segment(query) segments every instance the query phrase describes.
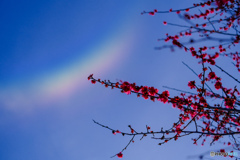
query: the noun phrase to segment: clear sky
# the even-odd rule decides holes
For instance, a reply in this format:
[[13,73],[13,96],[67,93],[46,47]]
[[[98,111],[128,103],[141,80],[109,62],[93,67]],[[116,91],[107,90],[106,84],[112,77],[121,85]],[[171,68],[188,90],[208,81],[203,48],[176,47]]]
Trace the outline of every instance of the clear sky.
[[[144,130],[146,124],[157,130],[163,127],[170,127],[177,119],[178,111],[167,105],[138,98],[134,95],[127,96],[118,90],[107,89],[99,84],[93,85],[87,81],[88,75],[93,73],[96,78],[108,79],[112,81],[125,80],[139,84],[158,87],[160,91],[164,90],[163,85],[179,88],[186,89],[188,81],[195,79],[194,75],[182,64],[182,60],[193,67],[196,63],[185,52],[173,53],[168,50],[157,51],[153,49],[161,44],[156,39],[164,37],[165,33],[174,32],[176,28],[162,25],[163,20],[176,23],[180,22],[176,15],[165,14],[153,16],[139,14],[144,10],[148,11],[153,9],[164,10],[188,7],[194,2],[190,0],[181,1],[175,0],[164,1],[154,0],[46,0],[39,1],[27,0],[18,1],[9,0],[0,0],[0,7],[0,107],[0,159],[13,160],[94,160],[105,160],[117,153],[128,143],[130,137],[123,137],[119,135],[114,135],[109,131],[100,127],[93,123],[92,119],[117,129],[127,131],[129,123],[138,130]],[[193,145],[190,138],[182,139],[176,142],[171,142],[159,147],[157,142],[148,137],[139,142],[140,136],[124,153],[123,159],[130,160],[167,159],[165,160],[184,159],[191,155],[196,155],[211,150],[208,146],[203,147]]]

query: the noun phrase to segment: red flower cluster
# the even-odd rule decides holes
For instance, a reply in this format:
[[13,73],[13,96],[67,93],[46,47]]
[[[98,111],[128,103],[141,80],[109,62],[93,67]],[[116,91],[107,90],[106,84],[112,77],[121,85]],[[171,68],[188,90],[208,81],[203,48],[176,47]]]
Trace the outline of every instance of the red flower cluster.
[[156,10],[155,8],[153,12],[149,12],[149,16],[150,15],[154,16],[156,12],[158,12],[157,8]]
[[117,155],[118,158],[122,158],[123,156],[122,152],[119,152]]
[[236,100],[232,98],[225,98],[225,103],[223,104],[227,107],[225,108],[233,109],[234,107],[234,103],[235,105]]
[[163,91],[161,95],[160,93],[159,96],[158,100],[159,100],[164,103],[168,102],[169,95],[170,97],[169,91],[165,90],[167,91]]
[[[123,93],[130,94],[132,93],[130,92],[137,93],[138,93],[139,97],[141,94],[144,99],[148,99],[150,97],[154,97],[157,93],[158,95],[158,92],[159,90],[153,87],[143,86],[136,86],[136,84],[134,83],[130,83],[125,81],[125,82],[122,83],[122,85],[120,85],[120,89],[122,89]],[[151,99],[154,100],[154,99],[155,98]]]
[[178,46],[180,49],[182,47],[181,43],[175,39],[173,39],[172,44]]
[[210,72],[208,75],[209,79],[215,79],[216,77],[216,76],[215,72]]
[[188,85],[190,88],[191,89],[192,89],[196,88],[195,81],[190,81],[189,80]]
[[218,90],[222,87],[222,83],[219,81],[217,81],[214,86],[216,86],[214,87]]
[[131,87],[130,83],[126,82],[125,82],[119,87],[122,88],[123,92],[127,94],[131,94]]

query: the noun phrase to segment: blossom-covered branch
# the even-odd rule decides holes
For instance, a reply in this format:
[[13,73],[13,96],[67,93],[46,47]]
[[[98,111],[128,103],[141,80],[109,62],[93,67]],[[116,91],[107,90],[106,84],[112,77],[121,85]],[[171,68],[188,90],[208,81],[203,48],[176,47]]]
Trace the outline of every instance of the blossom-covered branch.
[[[117,133],[131,137],[130,141],[122,151],[115,155],[120,158],[124,157],[122,152],[134,141],[135,136],[141,136],[141,139],[148,135],[152,135],[152,139],[159,140],[159,145],[164,144],[171,140],[177,140],[182,137],[193,135],[197,136],[193,140],[194,144],[201,143],[203,146],[208,136],[211,140],[210,145],[221,139],[228,145],[234,149],[240,151],[240,144],[238,135],[240,134],[240,93],[238,87],[240,82],[235,74],[233,75],[217,64],[220,57],[230,57],[235,68],[240,73],[240,55],[239,51],[240,32],[238,29],[240,22],[240,0],[208,0],[183,9],[170,9],[167,11],[159,11],[156,9],[148,12],[144,11],[142,14],[148,14],[153,16],[157,14],[168,13],[176,13],[182,19],[188,23],[188,25],[177,24],[165,21],[162,24],[178,27],[185,30],[178,31],[176,34],[171,35],[167,33],[165,38],[160,38],[158,43],[172,43],[168,44],[163,44],[156,49],[170,48],[173,52],[175,48],[184,49],[192,58],[197,59],[201,72],[196,72],[184,63],[186,66],[196,74],[197,78],[186,83],[186,86],[192,91],[185,91],[168,87],[168,89],[174,89],[181,93],[177,96],[170,96],[170,93],[167,89],[160,92],[158,88],[140,85],[126,81],[113,82],[94,78],[92,73],[88,78],[93,84],[98,82],[107,87],[119,89],[127,95],[134,94],[147,100],[155,101],[171,104],[173,108],[180,110],[180,114],[176,118],[176,122],[166,130],[162,128],[156,131],[152,131],[150,126],[146,126],[147,131],[137,131],[129,125],[130,132],[125,132],[111,128],[96,121],[93,122],[111,131],[114,135]],[[219,70],[224,74],[231,78],[236,83],[234,87],[230,88],[223,82],[221,77],[215,71]],[[195,46],[197,42],[198,47]]]

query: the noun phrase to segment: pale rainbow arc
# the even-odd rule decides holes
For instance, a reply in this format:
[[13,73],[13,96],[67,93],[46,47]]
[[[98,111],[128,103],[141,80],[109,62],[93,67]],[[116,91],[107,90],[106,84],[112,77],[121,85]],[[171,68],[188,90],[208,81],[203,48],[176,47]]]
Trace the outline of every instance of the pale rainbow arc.
[[77,58],[67,66],[62,68],[57,71],[38,76],[38,78],[24,84],[17,85],[15,84],[6,87],[0,91],[0,97],[1,105],[8,108],[13,109],[22,109],[23,105],[26,108],[34,108],[35,106],[39,106],[51,103],[57,100],[68,97],[76,92],[80,89],[86,86],[87,80],[87,76],[92,73],[102,73],[110,71],[115,68],[119,66],[122,61],[131,53],[131,48],[136,38],[136,33],[132,27],[126,27],[126,29],[122,30],[108,37],[107,39],[88,51],[89,55],[84,58],[80,56]]

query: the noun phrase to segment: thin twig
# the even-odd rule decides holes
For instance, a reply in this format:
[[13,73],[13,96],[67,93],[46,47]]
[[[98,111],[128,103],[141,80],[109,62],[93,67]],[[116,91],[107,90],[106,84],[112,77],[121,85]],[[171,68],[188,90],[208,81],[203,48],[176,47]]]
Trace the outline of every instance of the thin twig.
[[215,65],[216,67],[226,74],[237,82],[240,83],[240,81],[231,75],[220,67],[221,66]]

